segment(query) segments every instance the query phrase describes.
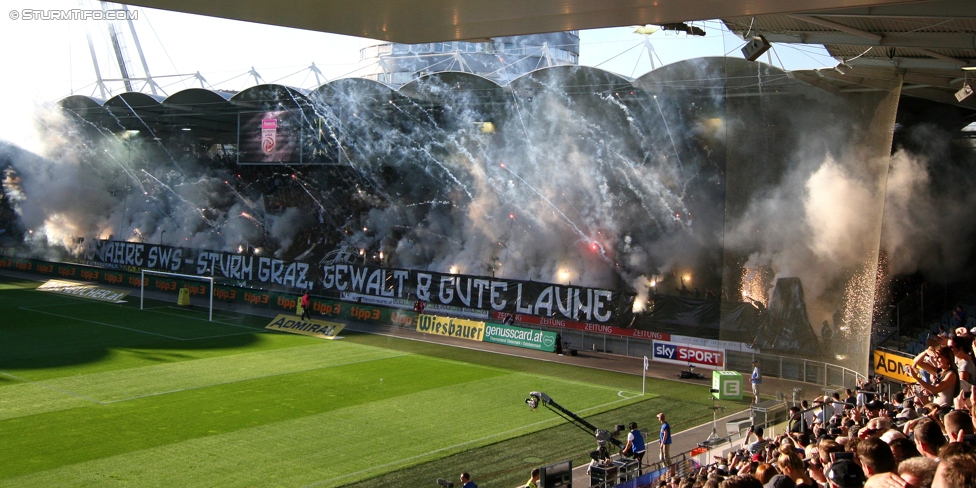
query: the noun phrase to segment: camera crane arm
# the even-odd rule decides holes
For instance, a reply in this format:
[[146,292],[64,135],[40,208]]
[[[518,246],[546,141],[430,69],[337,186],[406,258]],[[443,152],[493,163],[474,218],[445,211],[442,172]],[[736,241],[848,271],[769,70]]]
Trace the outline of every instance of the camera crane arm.
[[609,441],[619,449],[623,449],[624,445],[620,440],[612,436],[608,431],[598,428],[554,401],[546,394],[542,392],[530,392],[530,398],[525,401],[534,411],[540,402],[550,410],[567,420],[573,423],[578,427],[594,435],[598,441]]

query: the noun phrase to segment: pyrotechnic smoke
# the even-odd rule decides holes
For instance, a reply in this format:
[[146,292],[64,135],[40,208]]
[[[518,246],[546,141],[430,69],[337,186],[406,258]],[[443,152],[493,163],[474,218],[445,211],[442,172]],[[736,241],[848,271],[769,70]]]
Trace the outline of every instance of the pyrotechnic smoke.
[[976,192],[971,191],[976,183],[976,158],[971,151],[954,151],[949,133],[932,125],[922,125],[910,129],[907,140],[914,150],[899,148],[892,157],[885,206],[882,247],[887,251],[890,273],[898,275],[920,271],[930,280],[948,282],[972,275],[973,227],[969,224],[976,219]]

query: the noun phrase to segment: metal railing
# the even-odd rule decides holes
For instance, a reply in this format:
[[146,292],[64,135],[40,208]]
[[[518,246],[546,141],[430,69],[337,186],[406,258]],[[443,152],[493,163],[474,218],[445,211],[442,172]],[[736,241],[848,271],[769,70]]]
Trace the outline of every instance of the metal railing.
[[[726,370],[750,374],[752,370],[751,361],[758,360],[764,376],[812,384],[824,387],[852,388],[856,386],[858,381],[865,379],[864,375],[845,367],[816,360],[762,353],[754,353],[726,350]],[[653,340],[595,333],[574,329],[540,326],[532,326],[536,328],[560,333],[563,341],[570,344],[570,348],[585,351],[593,351],[635,357],[653,357]]]

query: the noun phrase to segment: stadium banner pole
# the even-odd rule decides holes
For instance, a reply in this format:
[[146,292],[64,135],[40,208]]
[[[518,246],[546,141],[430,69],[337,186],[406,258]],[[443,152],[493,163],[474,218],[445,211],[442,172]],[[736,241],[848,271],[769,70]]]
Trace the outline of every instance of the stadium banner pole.
[[144,297],[145,275],[145,271],[140,269],[140,310],[143,310],[143,306],[144,302],[143,297]]

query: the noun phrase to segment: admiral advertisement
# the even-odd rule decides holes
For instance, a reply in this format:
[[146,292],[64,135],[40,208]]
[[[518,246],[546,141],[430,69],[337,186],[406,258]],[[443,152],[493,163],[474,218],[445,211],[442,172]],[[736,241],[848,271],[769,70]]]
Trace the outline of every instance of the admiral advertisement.
[[264,328],[268,329],[327,339],[333,339],[337,338],[339,332],[344,328],[344,324],[340,323],[317,320],[303,320],[299,317],[283,314],[278,316]]
[[914,358],[903,356],[889,351],[877,350],[873,350],[873,369],[875,374],[906,383],[914,383],[917,381],[907,373],[907,369],[913,365]]
[[685,365],[693,364],[697,367],[719,370],[723,369],[725,364],[725,355],[724,350],[662,341],[653,341],[653,359],[656,361]]

